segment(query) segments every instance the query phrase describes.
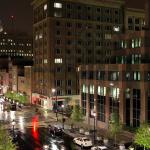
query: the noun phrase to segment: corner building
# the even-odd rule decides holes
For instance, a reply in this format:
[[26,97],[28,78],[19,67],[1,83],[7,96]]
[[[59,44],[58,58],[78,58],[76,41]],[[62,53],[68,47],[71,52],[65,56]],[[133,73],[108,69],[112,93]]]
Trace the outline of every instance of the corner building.
[[111,57],[112,64],[94,65],[95,66],[88,65],[79,67],[81,94],[81,105],[87,121],[90,123],[93,118],[92,113],[93,109],[97,114],[97,125],[104,128],[108,128],[109,119],[112,112],[118,112],[122,123],[126,126],[138,127],[141,123],[146,122],[150,122],[150,76],[150,52],[150,43],[149,45],[150,37],[150,31],[137,31],[124,34],[114,36],[114,49],[112,53],[112,59]]
[[[76,67],[81,64],[98,63],[104,63],[105,61],[109,61],[109,56],[104,60],[102,56],[106,53],[110,54],[110,43],[107,39],[111,38],[112,30],[113,26],[116,25],[122,28],[123,17],[123,13],[121,8],[123,3],[119,1],[115,2],[113,1],[109,2],[89,1],[65,1],[52,1],[36,0],[32,2],[34,14],[34,23],[33,27],[34,35],[34,75],[34,80],[35,84],[34,91],[35,93],[39,93],[43,95],[50,96],[52,88],[57,87],[57,95],[73,95],[79,93],[78,83],[76,71]],[[101,50],[105,48],[105,51]]]
[[[120,0],[85,0],[87,1],[79,0],[53,0],[49,1],[45,0],[33,0],[32,4],[34,17],[33,24],[33,33],[34,37],[33,42],[34,51],[33,84],[33,94],[36,100],[36,96],[40,103],[40,96],[46,100],[48,100],[52,95],[51,89],[54,88],[57,90],[57,96],[70,95],[68,96],[79,94],[79,78],[76,69],[79,65],[86,64],[99,64],[110,63],[110,59],[112,47],[111,39],[114,32],[122,33],[122,31],[128,28],[128,19],[124,19],[131,15],[133,10],[128,10],[129,13],[125,16],[124,1]],[[138,11],[136,12],[141,14],[140,20],[144,19],[143,11],[136,10]],[[141,28],[142,28],[141,20],[139,23]],[[125,24],[125,20],[127,23]]]

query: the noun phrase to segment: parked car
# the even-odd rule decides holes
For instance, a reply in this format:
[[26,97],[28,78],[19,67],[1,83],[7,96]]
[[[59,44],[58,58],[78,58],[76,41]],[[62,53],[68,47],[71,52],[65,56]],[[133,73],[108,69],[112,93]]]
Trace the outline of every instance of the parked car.
[[62,128],[54,126],[49,125],[48,128],[50,134],[57,136],[61,136],[63,133],[63,132]]
[[90,149],[92,150],[107,150],[109,149],[105,146],[95,146]]
[[90,138],[84,137],[76,137],[78,138],[74,138],[73,141],[74,143],[82,147],[90,147],[94,144],[92,144],[92,140],[88,139]]

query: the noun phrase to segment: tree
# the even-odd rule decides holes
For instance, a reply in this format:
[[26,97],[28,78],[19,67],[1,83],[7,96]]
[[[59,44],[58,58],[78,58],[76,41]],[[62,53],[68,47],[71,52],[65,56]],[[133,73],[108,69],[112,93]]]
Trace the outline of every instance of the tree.
[[0,150],[16,150],[16,146],[13,144],[12,139],[9,135],[7,131],[1,126],[3,125],[0,125]]
[[119,117],[118,113],[115,112],[111,114],[109,124],[109,131],[111,134],[113,138],[114,136],[115,142],[116,145],[116,140],[117,134],[119,134],[120,133],[122,129],[122,125],[120,123]]
[[74,105],[71,116],[72,121],[75,123],[79,123],[83,121],[83,115],[82,110],[79,105]]
[[135,136],[134,143],[135,143],[145,148],[143,149],[145,150],[147,147],[149,150],[150,146],[150,126],[149,128],[148,124],[144,123],[146,124],[142,124],[137,130]]

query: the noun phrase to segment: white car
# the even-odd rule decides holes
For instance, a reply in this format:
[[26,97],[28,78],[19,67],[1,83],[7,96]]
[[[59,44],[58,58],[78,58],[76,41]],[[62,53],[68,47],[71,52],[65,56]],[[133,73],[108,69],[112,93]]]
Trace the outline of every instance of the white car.
[[84,137],[76,137],[78,138],[74,138],[73,141],[75,143],[78,145],[82,146],[83,147],[90,147],[94,144],[92,144],[92,140],[88,139],[90,138]]
[[95,146],[90,149],[92,150],[107,150],[109,149],[105,146]]

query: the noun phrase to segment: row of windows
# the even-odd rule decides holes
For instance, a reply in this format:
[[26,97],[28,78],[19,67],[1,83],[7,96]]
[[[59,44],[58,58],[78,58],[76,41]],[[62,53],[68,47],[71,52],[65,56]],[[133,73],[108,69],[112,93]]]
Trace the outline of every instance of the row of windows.
[[[144,77],[143,77],[142,77],[141,73],[142,72],[137,71],[127,72],[129,71],[122,73],[122,77],[121,77],[119,72],[117,71],[108,71],[108,73],[107,72],[103,71],[91,71],[85,72],[87,71],[82,71],[81,74],[81,79],[90,79],[103,80],[116,81],[123,80],[130,81],[134,80],[135,81],[139,81],[143,79],[141,78],[144,78],[146,81],[150,81],[150,72],[146,72],[144,73]],[[108,79],[106,78],[107,74],[108,74]]]
[[[138,127],[140,124],[140,118],[141,100],[141,93],[139,89],[133,89],[133,110],[132,108],[133,114],[132,118],[133,122],[133,127]],[[97,116],[98,120],[105,122],[105,104],[106,98],[105,96],[97,95]],[[89,99],[90,111],[91,113],[94,108],[95,104],[94,103],[94,94],[88,94],[82,93],[82,107],[84,111],[85,116],[86,114],[86,110],[87,96]],[[109,97],[109,112],[110,116],[113,112],[117,112],[115,113],[119,114],[119,98],[115,98],[115,100],[113,97]],[[126,120],[127,118],[126,122],[129,126],[130,125],[130,100],[127,107],[129,108],[125,110],[129,113],[128,115],[127,113]],[[147,114],[149,112],[149,108],[148,106],[148,110]],[[149,98],[148,96],[148,100],[149,102]],[[91,114],[90,115],[92,118]]]
[[140,48],[142,45],[142,39],[140,38],[134,38],[136,39],[127,40],[123,40],[114,42],[114,46],[115,50],[121,49],[132,48]]
[[121,24],[122,22],[121,18],[119,18],[115,16],[115,17],[111,15],[110,16],[107,14],[103,16],[99,15],[94,15],[94,16],[91,14],[82,15],[79,13],[74,16],[74,13],[68,12],[66,14],[60,11],[57,11],[57,9],[54,13],[54,17],[60,18],[65,17],[63,18],[75,19],[88,20],[104,22],[111,23]]
[[117,15],[119,14],[119,10],[114,8],[101,7],[97,7],[97,8],[92,6],[86,5],[80,5],[72,3],[66,3],[64,4],[57,2],[54,3],[54,8],[60,9],[63,8],[66,10],[68,9],[70,11],[74,10],[72,9],[76,10],[81,11],[85,10],[83,11],[88,10],[89,12],[94,11],[96,11],[98,13],[103,13],[110,14],[115,13],[113,14]]
[[[42,95],[48,95],[49,94],[47,90],[45,89],[41,89],[43,90],[34,90],[34,92],[36,92]],[[63,94],[64,90],[60,89],[57,89],[57,96],[62,96]],[[65,89],[66,94],[68,95],[72,95],[73,91],[71,89],[67,89],[66,91]]]
[[27,43],[27,44],[16,43],[12,43],[0,42],[0,45],[8,45],[9,47],[9,45],[13,46],[17,45],[18,46],[30,46],[32,45]]
[[0,56],[28,56],[32,57],[34,55],[32,54],[27,54],[15,53],[0,53]]
[[[55,13],[54,14],[55,17],[59,17],[63,16],[65,17],[82,19],[87,18],[92,20],[94,17],[92,16],[100,16],[98,17],[106,16],[109,18],[114,19],[112,18],[117,18],[117,19],[121,17],[121,14],[119,9],[113,8],[101,7],[97,7],[86,5],[71,3],[67,4],[58,2],[54,2],[53,5],[49,5],[55,9],[50,8],[49,10],[48,5],[47,3],[43,4],[34,10],[34,20],[35,24],[36,22],[41,20],[47,17],[47,14],[51,14],[47,12],[53,9]],[[84,15],[82,14],[85,13]],[[107,17],[103,17],[105,18]]]
[[[63,71],[70,72],[74,72],[75,68],[71,66],[69,66],[65,68],[60,67],[56,67],[55,70],[55,71],[59,73],[60,72],[65,72]],[[35,66],[34,68],[34,72],[48,72],[49,71],[50,73],[51,70],[45,67],[46,68],[40,68]],[[37,60],[33,62],[36,64],[40,64],[41,63],[38,59],[38,62]]]
[[115,63],[118,64],[141,64],[142,62],[142,58],[141,54],[131,54],[133,55],[123,56],[116,56],[115,59]]
[[105,31],[110,31],[114,30],[113,27],[113,25],[109,25],[95,24],[85,23],[87,24],[80,22],[74,22],[76,23],[71,22],[67,22],[63,23],[65,22],[56,21],[55,25],[56,23],[56,28],[63,27],[65,27],[69,29],[70,28],[76,28],[81,29],[83,28],[88,29],[92,29],[99,30],[102,31],[100,30]]
[[[101,47],[106,46],[111,46],[111,42],[109,41],[102,41],[96,40],[98,41],[94,40],[91,40],[87,41],[83,40],[85,41],[79,40],[75,42],[74,40],[66,40],[64,43],[66,45],[70,46],[74,45],[79,46],[94,46],[92,45],[99,46],[103,46]],[[59,39],[57,39],[55,43],[57,45],[62,45],[63,43],[63,40]]]
[[[63,80],[55,80],[55,86],[59,87],[63,85]],[[72,86],[72,80],[67,80],[66,83],[67,86]]]

